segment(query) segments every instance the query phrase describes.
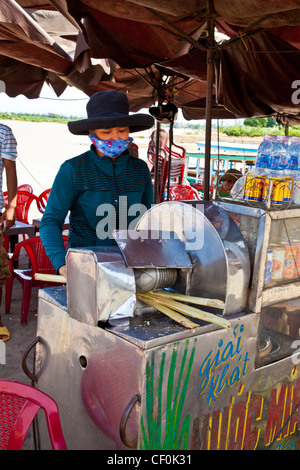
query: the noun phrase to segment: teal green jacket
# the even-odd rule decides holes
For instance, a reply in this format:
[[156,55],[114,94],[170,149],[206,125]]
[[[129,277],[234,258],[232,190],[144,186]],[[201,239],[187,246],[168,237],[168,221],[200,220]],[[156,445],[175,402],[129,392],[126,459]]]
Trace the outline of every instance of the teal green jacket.
[[54,181],[43,217],[40,226],[40,235],[47,254],[56,270],[65,264],[65,251],[62,236],[62,230],[66,216],[69,212],[70,227],[69,232],[69,247],[109,246],[115,244],[112,234],[114,229],[121,229],[134,228],[138,219],[153,203],[153,192],[150,173],[146,163],[141,159],[131,156],[127,150],[113,162],[110,157],[98,157],[92,145],[90,150],[63,163],[60,168]]

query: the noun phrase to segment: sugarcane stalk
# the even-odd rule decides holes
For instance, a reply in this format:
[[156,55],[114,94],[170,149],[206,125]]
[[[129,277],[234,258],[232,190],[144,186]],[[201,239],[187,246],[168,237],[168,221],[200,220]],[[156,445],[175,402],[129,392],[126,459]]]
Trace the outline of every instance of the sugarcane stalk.
[[187,319],[183,316],[176,312],[170,309],[166,306],[160,303],[161,302],[156,302],[156,300],[150,297],[146,294],[137,294],[137,298],[148,305],[153,307],[173,320],[178,323],[185,327],[190,329],[199,327],[199,325]]
[[197,319],[212,323],[227,329],[230,327],[230,322],[223,318],[205,311],[195,308],[191,306],[188,306],[177,301],[169,299],[164,299],[156,297],[154,293],[143,294],[149,296],[153,299],[167,307],[168,307],[176,311]]
[[67,280],[64,276],[60,275],[51,274],[39,273],[35,273],[35,280],[43,281],[47,282],[66,283],[67,281]]
[[160,296],[164,298],[169,298],[173,300],[185,301],[186,302],[199,305],[223,309],[225,305],[224,302],[218,299],[209,299],[201,297],[192,296],[181,294],[170,292],[164,290],[160,290],[158,291],[150,291],[157,296]]

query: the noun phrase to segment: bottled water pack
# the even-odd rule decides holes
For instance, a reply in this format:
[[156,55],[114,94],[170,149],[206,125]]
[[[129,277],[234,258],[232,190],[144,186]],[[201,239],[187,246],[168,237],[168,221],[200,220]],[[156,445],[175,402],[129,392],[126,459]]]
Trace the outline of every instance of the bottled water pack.
[[258,149],[256,162],[254,170],[248,173],[254,173],[262,176],[279,178],[292,177],[294,182],[294,186],[291,201],[295,204],[300,205],[300,137],[292,137],[289,146],[288,143],[289,138],[285,136],[279,136],[265,135],[263,140]]
[[292,196],[292,203],[300,205],[300,137],[292,137],[291,142],[288,149],[288,158],[289,162],[288,167],[288,173],[290,173],[285,176],[289,176],[293,177],[294,185]]

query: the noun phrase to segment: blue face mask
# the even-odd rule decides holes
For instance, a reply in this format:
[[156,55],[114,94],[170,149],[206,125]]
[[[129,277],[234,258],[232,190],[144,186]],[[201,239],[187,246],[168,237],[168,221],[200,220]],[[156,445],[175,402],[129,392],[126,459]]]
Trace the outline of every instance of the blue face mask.
[[89,137],[92,142],[98,150],[106,156],[113,158],[119,155],[125,151],[131,144],[133,142],[133,138],[130,137],[126,140],[101,140],[94,134],[89,134]]

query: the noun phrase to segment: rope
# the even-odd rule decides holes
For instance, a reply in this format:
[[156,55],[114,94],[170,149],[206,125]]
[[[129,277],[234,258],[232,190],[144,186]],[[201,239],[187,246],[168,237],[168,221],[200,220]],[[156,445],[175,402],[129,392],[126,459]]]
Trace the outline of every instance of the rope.
[[38,185],[44,190],[47,189],[43,187],[40,183],[32,174],[24,164],[20,158],[19,156],[17,160],[19,162],[20,162],[23,167],[29,174]]
[[247,35],[241,32],[238,32],[237,35],[238,38],[241,39],[241,40],[244,45],[246,50],[248,51],[248,47],[246,43],[243,38],[244,37]]

